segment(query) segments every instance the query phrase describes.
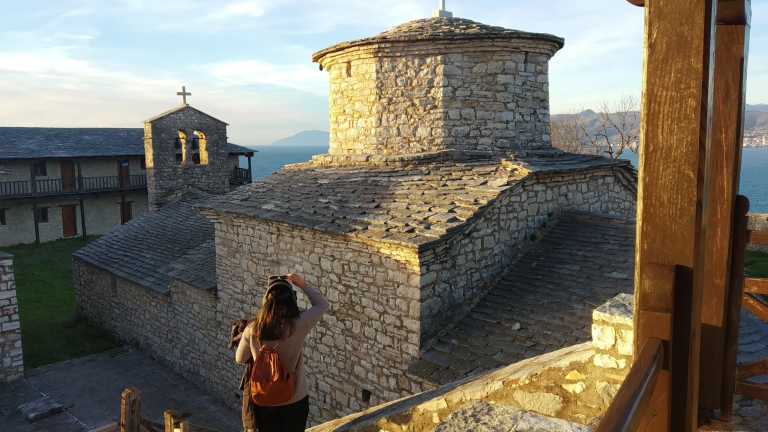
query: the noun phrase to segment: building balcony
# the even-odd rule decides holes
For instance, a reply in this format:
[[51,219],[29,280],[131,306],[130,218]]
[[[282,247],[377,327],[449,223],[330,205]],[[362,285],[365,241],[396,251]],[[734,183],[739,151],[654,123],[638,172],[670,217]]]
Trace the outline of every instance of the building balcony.
[[249,169],[238,168],[234,168],[231,175],[230,180],[230,184],[236,186],[240,186],[251,183],[252,181],[251,177],[251,173]]
[[129,176],[111,176],[62,178],[9,181],[0,182],[0,199],[15,199],[41,197],[51,197],[108,192],[146,190],[146,175],[131,175]]

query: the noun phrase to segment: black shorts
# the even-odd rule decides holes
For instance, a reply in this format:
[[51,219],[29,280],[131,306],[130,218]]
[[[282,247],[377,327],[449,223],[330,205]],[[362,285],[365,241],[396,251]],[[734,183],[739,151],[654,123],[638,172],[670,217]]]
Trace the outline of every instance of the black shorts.
[[302,432],[305,430],[308,416],[309,407],[308,396],[301,400],[288,405],[269,407],[253,406],[256,426],[259,432]]

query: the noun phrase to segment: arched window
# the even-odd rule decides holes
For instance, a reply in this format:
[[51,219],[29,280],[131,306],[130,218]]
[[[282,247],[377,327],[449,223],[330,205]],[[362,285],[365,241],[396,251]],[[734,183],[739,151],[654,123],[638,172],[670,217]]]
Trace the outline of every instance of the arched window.
[[194,135],[192,143],[192,157],[195,164],[202,165],[207,165],[209,161],[208,155],[207,142],[206,136],[203,132],[199,131],[194,131],[193,134]]
[[179,164],[184,165],[187,160],[187,134],[183,130],[179,130],[175,145],[176,155],[176,160]]

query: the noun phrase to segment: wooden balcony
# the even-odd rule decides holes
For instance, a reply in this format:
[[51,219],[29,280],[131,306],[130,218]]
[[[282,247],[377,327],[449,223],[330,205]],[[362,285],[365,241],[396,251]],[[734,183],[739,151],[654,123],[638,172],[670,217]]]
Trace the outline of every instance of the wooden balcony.
[[238,168],[234,168],[231,175],[230,180],[230,184],[236,186],[240,186],[251,183],[252,181],[251,177],[251,173],[249,169]]
[[0,182],[0,200],[45,197],[53,197],[107,192],[126,191],[146,190],[146,175],[132,175],[128,176],[75,177],[71,179],[56,178],[52,179],[41,179]]

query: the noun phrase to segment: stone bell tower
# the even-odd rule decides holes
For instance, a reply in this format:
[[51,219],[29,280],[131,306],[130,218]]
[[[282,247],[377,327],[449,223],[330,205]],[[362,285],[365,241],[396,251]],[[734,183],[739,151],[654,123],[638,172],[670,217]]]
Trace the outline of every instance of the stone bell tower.
[[520,151],[551,148],[549,118],[548,61],[565,44],[562,38],[547,34],[532,33],[492,26],[454,17],[442,9],[435,18],[412,21],[373,37],[338,44],[313,54],[313,60],[329,73],[330,148],[325,163],[331,164],[366,158],[370,160],[435,153],[476,153],[497,155]]
[[187,190],[194,189],[213,194],[223,194],[230,190],[231,167],[228,162],[227,137],[227,124],[187,104],[185,93],[183,105],[145,121],[144,128],[144,140],[147,175],[148,198],[150,209],[154,210],[176,200]]

